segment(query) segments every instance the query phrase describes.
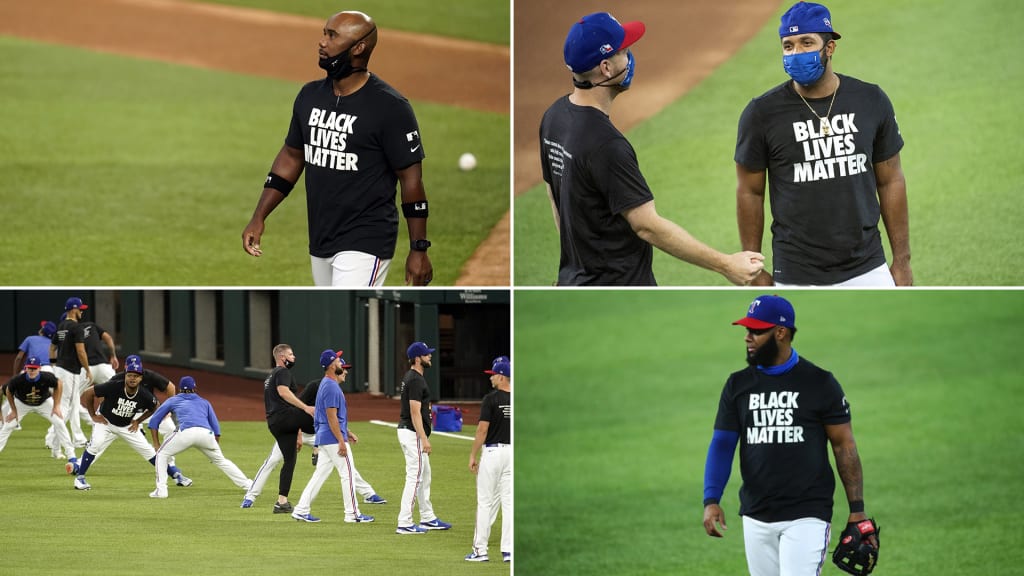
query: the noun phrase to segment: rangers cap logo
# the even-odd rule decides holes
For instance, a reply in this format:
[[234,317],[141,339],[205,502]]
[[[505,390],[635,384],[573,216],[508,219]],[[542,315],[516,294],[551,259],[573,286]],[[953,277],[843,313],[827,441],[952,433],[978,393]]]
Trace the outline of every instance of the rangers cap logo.
[[603,55],[606,55],[614,51],[613,47],[609,44],[606,43],[599,48],[599,52]]

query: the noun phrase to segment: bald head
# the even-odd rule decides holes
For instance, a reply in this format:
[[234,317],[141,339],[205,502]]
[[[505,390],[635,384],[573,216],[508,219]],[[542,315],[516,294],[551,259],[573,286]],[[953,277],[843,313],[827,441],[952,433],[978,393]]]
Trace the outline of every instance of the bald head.
[[327,21],[324,31],[328,55],[333,56],[342,51],[351,49],[352,63],[357,66],[364,66],[368,62],[377,41],[377,35],[375,23],[371,17],[364,13],[356,11],[344,11],[332,15]]

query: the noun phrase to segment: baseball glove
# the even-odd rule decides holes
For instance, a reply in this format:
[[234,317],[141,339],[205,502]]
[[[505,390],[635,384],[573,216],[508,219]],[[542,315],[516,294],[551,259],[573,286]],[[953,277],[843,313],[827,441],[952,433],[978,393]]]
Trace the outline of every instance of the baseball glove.
[[[877,564],[880,542],[879,537],[880,529],[872,518],[858,522],[850,522],[842,533],[841,538],[833,554],[833,561],[842,571],[859,576],[865,576],[871,573]],[[873,534],[879,547],[872,546],[867,538]]]

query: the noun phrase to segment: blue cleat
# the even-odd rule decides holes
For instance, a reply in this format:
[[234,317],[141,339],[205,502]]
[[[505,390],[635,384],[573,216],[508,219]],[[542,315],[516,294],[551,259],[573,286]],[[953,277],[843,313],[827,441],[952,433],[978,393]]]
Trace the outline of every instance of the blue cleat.
[[436,518],[429,522],[421,522],[420,526],[428,530],[447,530],[451,528],[451,524],[442,521],[438,518]]

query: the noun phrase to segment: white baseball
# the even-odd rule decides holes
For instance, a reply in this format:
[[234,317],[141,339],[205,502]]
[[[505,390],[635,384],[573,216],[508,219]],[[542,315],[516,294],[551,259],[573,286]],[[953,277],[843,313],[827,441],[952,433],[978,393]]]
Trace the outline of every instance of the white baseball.
[[477,162],[476,157],[472,153],[464,153],[460,156],[458,164],[460,169],[464,171],[470,171],[476,168]]

